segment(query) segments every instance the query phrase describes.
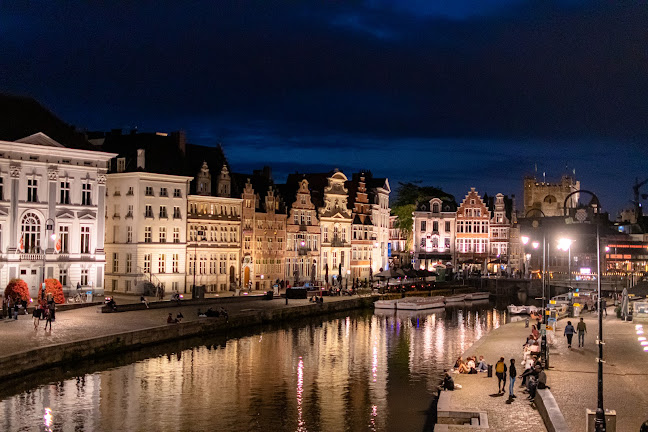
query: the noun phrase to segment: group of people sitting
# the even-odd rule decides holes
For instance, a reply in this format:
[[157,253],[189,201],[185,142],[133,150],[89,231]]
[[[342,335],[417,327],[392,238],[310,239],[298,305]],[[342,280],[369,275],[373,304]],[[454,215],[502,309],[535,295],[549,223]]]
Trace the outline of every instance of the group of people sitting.
[[464,363],[463,357],[459,357],[456,362],[453,369],[455,373],[474,374],[481,372],[488,372],[488,365],[485,360],[483,356],[479,356],[479,360],[478,363],[475,356],[471,357],[468,357]]
[[167,323],[170,324],[180,323],[181,321],[184,317],[182,313],[180,312],[179,312],[174,320],[172,313],[169,313],[167,319]]
[[319,296],[315,295],[308,300],[312,303],[322,303],[322,305],[324,301],[323,296]]
[[536,354],[540,352],[540,334],[536,326],[537,325],[532,325],[532,329],[524,344],[523,343],[524,356],[525,358],[532,354]]

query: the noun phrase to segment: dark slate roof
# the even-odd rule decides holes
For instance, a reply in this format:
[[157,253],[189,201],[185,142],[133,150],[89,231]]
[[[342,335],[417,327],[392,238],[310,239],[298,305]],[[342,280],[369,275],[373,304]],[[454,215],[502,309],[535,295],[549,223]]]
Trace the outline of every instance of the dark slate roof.
[[[328,178],[332,176],[334,172],[332,171],[326,173],[297,173],[289,174],[287,178],[286,184],[290,184],[292,183],[296,184],[303,179],[306,179],[309,183],[309,188],[311,192],[311,199],[313,203],[318,209],[324,206],[324,190],[328,185]],[[294,193],[292,196],[287,198],[288,201],[294,201],[295,198]]]
[[234,183],[236,182],[237,191],[238,195],[235,196],[240,198],[249,178],[255,193],[255,194],[259,196],[257,211],[265,212],[265,197],[266,197],[270,187],[272,187],[274,191],[276,199],[279,201],[279,207],[275,212],[279,214],[285,214],[287,209],[286,208],[285,199],[281,193],[281,185],[275,185],[272,179],[270,167],[264,167],[264,170],[254,170],[252,175],[240,173],[231,173],[232,181],[232,188],[234,191]]
[[[96,132],[92,133],[93,138],[103,138],[102,150],[117,153],[119,158],[126,158],[126,167],[125,172],[141,171],[177,175],[195,175],[195,173],[188,174],[186,168],[186,155],[182,143],[184,138],[181,133],[162,134],[152,133],[139,133],[135,131],[124,134],[119,128],[106,133]],[[137,149],[145,149],[145,169],[137,169]],[[116,172],[116,164],[111,164],[111,172]]]
[[0,93],[0,140],[13,141],[41,132],[58,142],[65,147],[88,150],[99,150],[88,141],[84,133],[78,131],[72,126],[64,122],[35,100],[31,98]]
[[440,211],[447,212],[457,212],[458,205],[454,199],[451,199],[446,196],[438,197],[433,197],[428,198],[427,200],[421,202],[417,202],[415,211],[419,211],[426,212],[431,211],[429,201],[435,198],[441,199],[442,205],[442,210]]
[[[217,195],[217,191],[218,181],[223,165],[227,166],[229,171],[231,171],[223,149],[220,144],[214,147],[191,144],[186,144],[186,164],[185,174],[195,178],[191,183],[191,193],[196,193],[196,178],[201,169],[203,162],[207,163],[211,177],[211,187],[212,195]],[[240,193],[234,196],[234,187],[231,187],[232,197],[240,197]]]

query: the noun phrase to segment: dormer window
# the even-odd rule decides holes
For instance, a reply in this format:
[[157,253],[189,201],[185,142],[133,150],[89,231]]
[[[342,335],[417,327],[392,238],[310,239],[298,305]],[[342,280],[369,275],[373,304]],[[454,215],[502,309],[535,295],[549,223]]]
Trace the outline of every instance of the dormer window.
[[432,206],[432,212],[434,213],[438,213],[439,211],[439,205],[438,203],[434,203]]

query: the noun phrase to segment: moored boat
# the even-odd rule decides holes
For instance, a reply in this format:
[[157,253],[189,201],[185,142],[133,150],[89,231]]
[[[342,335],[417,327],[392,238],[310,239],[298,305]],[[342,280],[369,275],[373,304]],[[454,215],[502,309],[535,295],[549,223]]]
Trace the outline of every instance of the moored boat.
[[435,296],[433,297],[412,297],[399,300],[396,304],[396,310],[421,310],[437,308],[444,307],[445,305],[443,296]]
[[520,306],[514,305],[509,305],[507,308],[509,313],[512,314],[527,314],[536,313],[540,311],[539,307],[533,306],[528,306],[524,305]]
[[397,299],[393,300],[378,300],[374,303],[374,307],[377,309],[396,309],[396,302],[400,299]]
[[476,292],[467,294],[465,298],[466,301],[482,300],[486,300],[490,298],[490,292],[485,291],[487,292],[481,291],[483,292]]
[[458,294],[456,295],[446,296],[444,300],[446,304],[463,302],[465,300],[466,296],[465,294]]

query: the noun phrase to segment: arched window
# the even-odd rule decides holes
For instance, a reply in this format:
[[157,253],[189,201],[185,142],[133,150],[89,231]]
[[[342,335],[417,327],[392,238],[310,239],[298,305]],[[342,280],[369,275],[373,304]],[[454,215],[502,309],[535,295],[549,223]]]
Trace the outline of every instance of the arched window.
[[40,219],[36,214],[29,212],[23,218],[21,226],[22,238],[25,253],[38,253],[40,250]]
[[434,213],[438,213],[439,211],[439,205],[438,203],[434,203],[432,207],[432,212]]
[[544,198],[544,202],[548,204],[552,204],[557,202],[557,201],[556,197],[552,195],[549,195]]

